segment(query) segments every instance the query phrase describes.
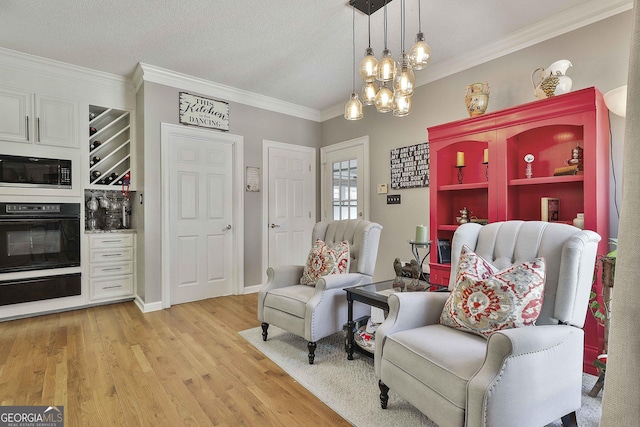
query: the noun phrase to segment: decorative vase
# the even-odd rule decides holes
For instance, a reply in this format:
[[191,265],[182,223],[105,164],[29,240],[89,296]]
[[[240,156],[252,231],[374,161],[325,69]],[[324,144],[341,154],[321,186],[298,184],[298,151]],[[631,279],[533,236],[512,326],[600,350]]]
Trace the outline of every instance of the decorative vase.
[[488,82],[483,82],[481,83],[474,83],[467,86],[466,94],[465,98],[466,106],[470,116],[473,117],[484,114],[487,108],[489,99],[489,86]]

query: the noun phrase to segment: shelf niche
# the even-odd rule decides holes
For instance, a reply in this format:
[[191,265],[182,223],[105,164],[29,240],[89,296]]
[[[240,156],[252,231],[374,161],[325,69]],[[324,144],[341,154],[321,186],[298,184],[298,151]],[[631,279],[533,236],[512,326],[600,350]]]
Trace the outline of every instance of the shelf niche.
[[106,187],[104,186],[122,186],[128,173],[130,178],[131,171],[131,124],[129,112],[110,108],[90,105],[89,110],[89,180],[90,186]]

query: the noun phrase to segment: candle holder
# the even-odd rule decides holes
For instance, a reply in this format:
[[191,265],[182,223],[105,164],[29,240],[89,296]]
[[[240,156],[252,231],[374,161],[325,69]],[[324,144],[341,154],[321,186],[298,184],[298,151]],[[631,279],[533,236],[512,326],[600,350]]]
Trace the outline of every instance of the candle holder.
[[466,166],[456,166],[457,169],[458,167],[458,176],[457,174],[458,180],[458,184],[462,184],[463,182],[464,173],[463,172],[463,168]]
[[489,178],[489,172],[488,174],[489,169],[488,165],[488,161],[486,162],[482,162],[482,164],[486,165],[485,175],[487,182]]

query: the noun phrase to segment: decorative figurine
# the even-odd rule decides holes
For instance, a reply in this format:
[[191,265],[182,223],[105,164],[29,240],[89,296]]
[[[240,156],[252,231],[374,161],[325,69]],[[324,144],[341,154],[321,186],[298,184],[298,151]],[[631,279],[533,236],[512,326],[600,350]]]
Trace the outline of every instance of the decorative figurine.
[[464,208],[459,211],[461,215],[461,216],[457,218],[457,222],[460,224],[468,223],[470,221],[469,214],[470,213],[466,206]]
[[527,163],[525,173],[526,178],[532,178],[533,175],[532,170],[532,162],[533,162],[535,158],[533,154],[528,154],[524,156],[524,161]]
[[405,285],[404,281],[402,277],[402,263],[399,258],[395,258],[393,265],[396,275],[396,276],[392,285],[393,289],[399,292],[403,290],[404,290]]
[[426,288],[420,284],[419,279],[422,273],[420,264],[416,259],[412,259],[410,262],[411,267],[412,279],[409,285],[407,285],[407,291],[421,291]]

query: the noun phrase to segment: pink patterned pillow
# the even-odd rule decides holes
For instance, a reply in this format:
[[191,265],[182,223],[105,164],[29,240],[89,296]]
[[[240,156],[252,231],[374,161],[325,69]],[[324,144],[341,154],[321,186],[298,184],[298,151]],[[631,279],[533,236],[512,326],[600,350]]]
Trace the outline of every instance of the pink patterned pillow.
[[300,280],[300,284],[305,285],[315,286],[316,282],[320,277],[331,274],[343,274],[349,272],[350,259],[349,244],[346,240],[330,246],[320,239],[317,239],[309,253],[306,263],[304,267],[303,274]]
[[498,272],[499,270],[490,263],[471,250],[467,245],[463,245],[458,262],[456,273],[456,284],[460,281],[460,276],[462,275],[479,280],[481,279],[485,279]]
[[[465,253],[464,248],[459,259],[468,258],[458,270],[456,285],[446,303],[440,319],[441,324],[476,334],[488,338],[491,333],[500,330],[534,325],[542,308],[545,277],[545,262],[542,257],[486,276],[486,261],[471,251]],[[479,265],[481,269],[473,271],[472,265]]]

